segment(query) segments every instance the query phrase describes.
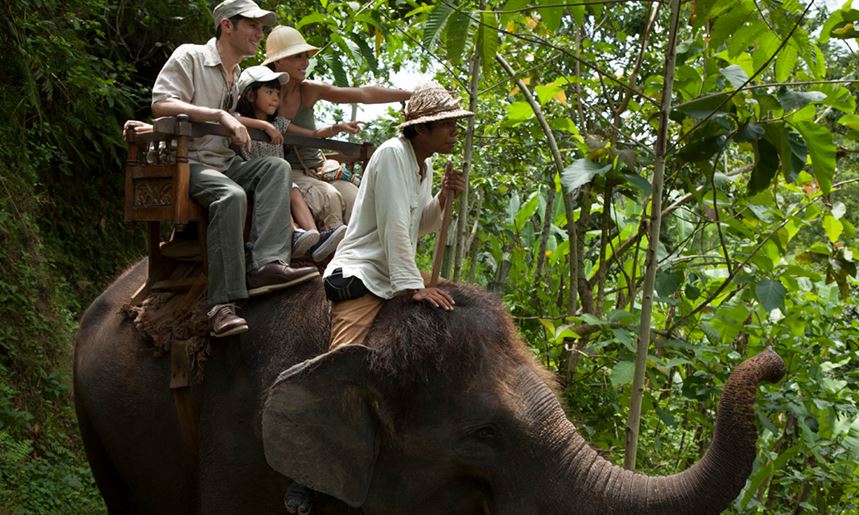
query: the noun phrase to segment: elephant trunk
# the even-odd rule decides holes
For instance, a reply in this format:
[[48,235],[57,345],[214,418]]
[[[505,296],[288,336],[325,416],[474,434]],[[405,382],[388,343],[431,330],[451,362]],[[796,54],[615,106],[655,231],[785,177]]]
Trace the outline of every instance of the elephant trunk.
[[557,507],[563,512],[569,512],[571,505],[576,513],[650,513],[656,514],[697,513],[718,513],[725,509],[739,493],[751,471],[756,454],[757,431],[755,425],[754,405],[757,384],[762,381],[776,382],[785,374],[785,362],[774,352],[768,348],[756,356],[740,364],[732,374],[724,387],[717,416],[714,438],[704,457],[697,463],[685,471],[671,476],[651,477],[637,474],[613,465],[598,455],[573,428],[573,438],[565,455],[567,484],[575,486],[567,490],[565,507]]

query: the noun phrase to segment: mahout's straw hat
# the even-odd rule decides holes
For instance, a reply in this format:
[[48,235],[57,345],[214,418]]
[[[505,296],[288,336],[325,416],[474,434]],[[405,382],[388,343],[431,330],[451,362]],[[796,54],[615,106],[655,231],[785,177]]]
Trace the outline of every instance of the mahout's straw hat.
[[266,57],[262,64],[265,65],[289,56],[299,54],[307,51],[311,56],[318,52],[319,48],[308,44],[299,31],[294,28],[286,26],[278,25],[272,29],[266,41]]
[[452,96],[450,92],[436,82],[428,82],[417,87],[409,100],[405,110],[405,120],[398,128],[439,120],[474,116],[473,112],[460,108],[458,99]]
[[284,72],[275,72],[266,66],[256,65],[247,68],[243,70],[237,84],[240,95],[244,94],[245,89],[252,84],[258,82],[266,83],[277,79],[281,85],[289,81],[289,75]]
[[213,17],[215,28],[219,25],[220,21],[238,15],[251,19],[262,19],[265,26],[273,26],[276,20],[276,16],[273,12],[261,9],[256,3],[251,0],[225,0],[216,6],[213,11]]

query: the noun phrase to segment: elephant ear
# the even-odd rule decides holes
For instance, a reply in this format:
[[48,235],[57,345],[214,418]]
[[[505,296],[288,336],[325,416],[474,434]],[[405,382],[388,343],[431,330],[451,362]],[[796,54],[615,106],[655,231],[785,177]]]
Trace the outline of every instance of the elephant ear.
[[356,508],[363,504],[368,492],[378,451],[377,415],[373,409],[375,395],[370,386],[372,382],[368,368],[368,359],[372,350],[361,345],[348,345],[296,365],[281,373],[269,391],[262,413],[262,438],[267,462],[276,471],[309,487],[337,498]]

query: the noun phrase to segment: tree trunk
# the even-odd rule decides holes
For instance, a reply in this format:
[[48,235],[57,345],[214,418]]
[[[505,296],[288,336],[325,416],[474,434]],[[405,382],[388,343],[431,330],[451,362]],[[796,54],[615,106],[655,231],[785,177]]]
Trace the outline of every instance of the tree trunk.
[[676,51],[676,42],[680,7],[679,0],[671,0],[671,16],[668,47],[665,64],[660,121],[656,143],[652,187],[651,218],[644,285],[642,289],[643,295],[639,334],[630,404],[630,410],[625,434],[626,438],[624,467],[630,470],[635,469],[640,423],[646,361],[650,340],[653,294],[657,264],[656,251],[658,246],[661,221],[663,180],[667,146],[669,116],[671,109]]
[[[465,182],[465,189],[460,197],[459,208],[459,215],[456,226],[456,244],[454,252],[454,271],[452,276],[454,282],[460,282],[463,261],[467,250],[466,233],[468,226],[468,220],[470,193],[470,172],[472,168],[473,144],[473,138],[475,123],[474,117],[469,117],[467,123],[463,165],[463,171]],[[476,50],[471,61],[469,92],[469,111],[476,112],[479,79],[480,63],[479,54]]]

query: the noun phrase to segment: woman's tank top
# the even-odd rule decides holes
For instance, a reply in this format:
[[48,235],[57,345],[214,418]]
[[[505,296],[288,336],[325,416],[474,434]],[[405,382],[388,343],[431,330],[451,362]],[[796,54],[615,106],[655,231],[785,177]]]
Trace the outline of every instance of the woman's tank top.
[[[321,166],[324,161],[324,156],[320,149],[304,147],[298,147],[298,157],[295,151],[296,147],[289,145],[284,145],[285,158],[290,164],[294,170],[303,170],[306,168],[317,168]],[[314,112],[313,108],[307,108],[300,100],[298,112],[291,122],[296,125],[311,130],[316,130],[316,125]]]

